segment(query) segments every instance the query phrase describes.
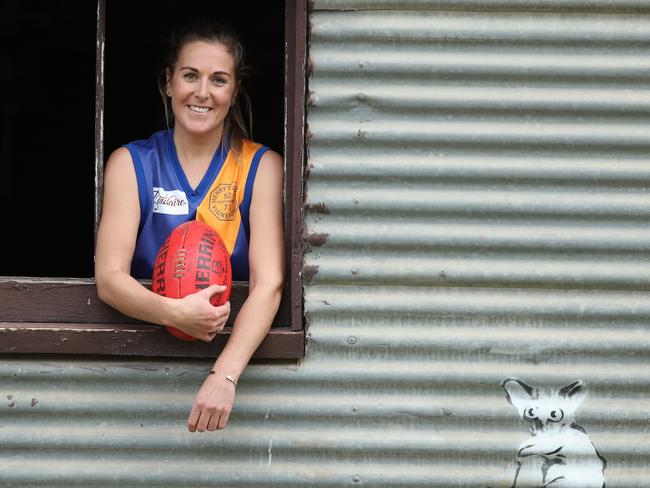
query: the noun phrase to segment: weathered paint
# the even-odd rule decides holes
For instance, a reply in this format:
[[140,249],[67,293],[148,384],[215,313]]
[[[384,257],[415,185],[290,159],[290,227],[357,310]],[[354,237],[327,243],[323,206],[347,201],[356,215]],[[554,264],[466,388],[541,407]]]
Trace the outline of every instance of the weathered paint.
[[96,241],[98,226],[101,217],[103,188],[104,152],[104,86],[105,64],[105,1],[101,0],[97,2],[97,25],[96,48],[96,90],[95,113],[95,216],[94,220],[95,224],[94,235]]
[[558,388],[581,379],[590,392],[575,415],[607,462],[607,487],[642,488],[650,477],[649,402],[650,306],[648,152],[650,2],[557,0],[447,1],[317,1],[312,16],[308,176],[305,202],[307,249],[303,272],[309,343],[304,361],[254,363],[240,380],[236,406],[226,431],[191,435],[184,428],[194,395],[210,368],[209,361],[5,357],[0,365],[0,486],[43,487],[341,487],[511,487],[518,448],[530,435],[500,386],[503,380],[514,376],[534,386]]

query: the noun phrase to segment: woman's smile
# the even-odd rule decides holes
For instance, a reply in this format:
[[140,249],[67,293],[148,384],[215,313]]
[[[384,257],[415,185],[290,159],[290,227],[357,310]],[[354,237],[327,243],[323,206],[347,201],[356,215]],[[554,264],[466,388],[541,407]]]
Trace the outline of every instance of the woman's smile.
[[212,107],[193,105],[188,105],[188,107],[192,112],[199,113],[206,113],[212,110]]

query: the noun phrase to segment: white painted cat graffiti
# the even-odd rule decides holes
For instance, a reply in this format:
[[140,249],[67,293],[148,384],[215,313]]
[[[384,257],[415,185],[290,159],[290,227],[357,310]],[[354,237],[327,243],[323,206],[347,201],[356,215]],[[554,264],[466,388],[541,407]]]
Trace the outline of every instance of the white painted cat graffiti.
[[512,488],[606,488],[604,473],[606,460],[600,456],[583,428],[574,422],[575,413],[587,394],[585,384],[580,381],[575,381],[559,390],[544,393],[516,378],[507,378],[500,384],[506,391],[508,401],[515,407],[522,418],[531,424],[531,436],[520,444],[516,460],[516,471]]

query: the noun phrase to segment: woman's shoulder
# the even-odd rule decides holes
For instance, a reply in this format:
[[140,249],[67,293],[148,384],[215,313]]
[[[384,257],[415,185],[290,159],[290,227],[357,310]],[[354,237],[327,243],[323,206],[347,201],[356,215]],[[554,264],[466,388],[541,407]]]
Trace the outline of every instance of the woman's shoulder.
[[265,181],[276,181],[281,182],[284,171],[284,162],[282,156],[273,150],[264,146],[265,150],[260,156],[258,165],[257,174],[258,178]]
[[105,178],[109,178],[113,175],[123,175],[125,174],[130,175],[133,171],[133,160],[130,152],[125,145],[116,149],[112,152],[107,160],[104,171]]
[[162,130],[152,134],[148,139],[138,139],[130,142],[114,150],[110,155],[107,161],[106,168],[121,173],[125,171],[129,173],[133,171],[134,160],[142,159],[140,155],[150,151],[164,148],[167,143],[170,135],[168,130]]
[[264,153],[261,157],[260,163],[263,163],[267,165],[273,165],[275,166],[283,164],[283,160],[282,156],[273,150],[269,148]]
[[124,145],[123,147],[144,148],[150,148],[159,146],[164,144],[168,144],[169,140],[172,135],[170,130],[159,130],[161,131],[154,132],[149,138],[145,139],[140,139],[134,140]]
[[172,137],[169,130],[164,130],[153,133],[148,139],[138,139],[125,144],[112,152],[106,164],[112,164],[112,160],[117,160],[116,165],[131,165],[135,164],[139,167],[145,167],[151,163],[151,160],[158,160],[164,157],[163,155],[168,154],[170,137]]
[[258,142],[248,139],[243,139],[242,144],[243,152],[246,152],[252,155],[259,153],[261,153],[261,160],[276,159],[281,157],[277,152],[262,143]]
[[240,154],[241,160],[245,161],[247,166],[256,168],[271,165],[281,167],[283,164],[282,157],[276,152],[267,146],[258,142],[253,141],[249,139],[243,139],[241,143],[239,154]]

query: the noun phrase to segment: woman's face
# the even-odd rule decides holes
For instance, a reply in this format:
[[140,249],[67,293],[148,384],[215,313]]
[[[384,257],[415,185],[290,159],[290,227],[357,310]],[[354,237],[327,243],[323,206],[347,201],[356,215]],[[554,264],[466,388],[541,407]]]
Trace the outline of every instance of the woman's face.
[[195,41],[187,44],[181,49],[174,72],[167,77],[167,95],[171,97],[176,130],[183,130],[195,135],[206,135],[211,133],[220,138],[225,118],[236,96],[237,82],[235,76],[233,58],[222,44]]

